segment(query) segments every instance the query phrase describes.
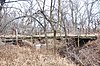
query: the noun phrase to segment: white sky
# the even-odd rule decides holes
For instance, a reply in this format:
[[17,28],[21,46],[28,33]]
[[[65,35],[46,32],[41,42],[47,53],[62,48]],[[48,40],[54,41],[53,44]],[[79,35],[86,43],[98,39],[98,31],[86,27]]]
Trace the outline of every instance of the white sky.
[[[28,10],[30,6],[27,1],[21,1],[13,3],[9,3],[6,5],[11,7],[12,6],[20,9],[24,12]],[[82,7],[83,6],[85,1],[87,1],[91,2],[95,0],[74,0],[72,1],[77,1],[79,4],[80,2],[79,7]],[[49,5],[50,7],[50,0],[46,0],[46,5],[48,5],[44,8],[47,10],[50,10],[49,7],[50,9]],[[67,11],[70,12],[70,9],[67,8],[70,6],[66,6],[64,5],[67,5],[65,4],[68,2],[64,3],[61,5],[66,7],[65,8],[65,11],[69,10]],[[39,5],[35,5],[33,12],[34,13],[36,11],[40,10],[38,6]],[[94,5],[93,13],[94,12],[95,14],[98,10],[99,9],[95,9],[96,5]],[[33,1],[33,5],[36,4],[36,0],[31,0]],[[81,11],[82,14],[84,11],[84,7]],[[41,2],[40,2],[40,3],[41,8],[43,3]],[[62,0],[64,1],[70,1],[68,0]],[[66,17],[70,19],[70,16]],[[11,1],[16,1],[14,0],[10,0]],[[6,0],[6,1],[10,1],[8,0]],[[58,16],[54,17],[57,18],[57,17]],[[37,0],[39,1],[41,0]],[[57,1],[59,0],[55,0]],[[57,2],[56,5],[57,6]],[[57,8],[59,7],[55,7]],[[48,12],[49,15],[49,11]],[[85,15],[84,17],[86,17]],[[44,0],[42,0],[42,1],[43,1]],[[21,6],[20,7],[20,5],[21,5]],[[13,12],[13,9],[12,10]]]
[[[15,7],[21,9],[24,13],[26,11],[30,8],[30,4],[29,6],[30,1],[31,0],[27,1],[29,2],[26,1],[22,1],[10,3],[7,3],[7,6],[10,7]],[[31,1],[33,1],[33,5],[32,3],[33,7],[34,5],[33,10],[34,8],[33,13],[37,11],[38,10],[40,10],[39,6],[35,4],[37,3],[36,0],[32,0]],[[49,11],[50,9],[49,8],[50,4],[50,0],[46,0],[46,5],[48,5],[44,8]],[[42,9],[43,6],[43,2],[40,1],[41,0],[37,0],[41,2],[39,2],[40,5]],[[9,1],[17,1],[15,0],[6,0],[6,2]],[[12,11],[14,10],[12,9],[11,9]],[[42,0],[42,1],[43,1],[44,0]]]

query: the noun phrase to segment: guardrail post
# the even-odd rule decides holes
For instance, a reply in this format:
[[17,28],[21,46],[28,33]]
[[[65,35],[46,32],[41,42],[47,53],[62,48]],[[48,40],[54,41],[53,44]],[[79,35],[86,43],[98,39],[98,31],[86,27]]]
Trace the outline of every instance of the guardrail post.
[[80,32],[79,28],[77,28],[78,30],[77,37],[78,35],[78,47],[80,47],[80,42],[79,44],[80,40],[79,38],[80,38],[79,34],[80,36]]

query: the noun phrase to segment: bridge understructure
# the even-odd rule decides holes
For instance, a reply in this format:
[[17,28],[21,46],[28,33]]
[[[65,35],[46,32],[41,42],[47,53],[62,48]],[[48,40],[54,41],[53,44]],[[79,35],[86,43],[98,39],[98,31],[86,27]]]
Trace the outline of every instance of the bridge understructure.
[[[35,35],[31,36],[25,35],[19,35],[17,36],[18,38],[19,39],[16,41],[16,35],[1,35],[0,37],[2,40],[2,42],[7,42],[5,43],[13,42],[11,43],[16,44],[18,40],[18,42],[21,43],[24,38],[24,40],[29,39],[34,39],[32,40],[36,39],[40,40],[45,39],[45,35],[43,34],[41,35]],[[95,34],[86,34],[76,35],[68,34],[67,36],[68,40],[70,38],[74,40],[75,40],[76,47],[77,46],[79,46],[80,47],[87,43],[88,41],[92,41],[97,39],[97,35]],[[58,40],[62,40],[60,39],[65,38],[65,34],[56,34],[56,39]],[[51,34],[47,34],[47,38],[49,39],[53,39],[54,35],[53,37],[53,33]]]

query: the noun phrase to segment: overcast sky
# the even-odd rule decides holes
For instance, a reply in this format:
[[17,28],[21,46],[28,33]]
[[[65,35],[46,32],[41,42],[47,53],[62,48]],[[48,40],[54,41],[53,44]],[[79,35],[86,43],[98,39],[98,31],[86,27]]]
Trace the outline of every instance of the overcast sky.
[[[13,12],[16,12],[18,14],[18,16],[16,16],[17,17],[19,16],[19,13],[23,15],[25,15],[25,11],[29,11],[30,6],[29,3],[30,1],[19,1],[19,2],[14,2],[14,3],[7,3],[4,6],[6,7],[7,6],[7,7],[15,7],[21,9],[21,11],[23,11],[23,14],[19,12],[18,13],[17,12],[18,10],[15,9],[11,9],[11,11],[9,11],[10,9],[8,10],[9,12],[8,13],[12,12],[13,13]],[[65,12],[67,12],[69,15],[66,14],[66,18],[69,20],[70,23],[70,20],[71,20],[71,11],[70,11],[71,9],[70,9],[68,2],[63,2],[63,4],[62,4],[62,9],[64,9]],[[85,1],[88,1],[91,2],[95,0],[71,0],[74,1],[74,4],[75,4],[75,1],[76,3],[79,3],[79,8],[82,7],[84,5],[85,6],[84,4]],[[33,4],[32,5],[34,5],[33,10],[32,10],[32,13],[36,12],[36,11],[40,10],[40,9],[38,5],[35,5],[37,3],[36,0],[32,0],[33,1]],[[45,10],[48,10],[48,12],[45,14],[49,16],[50,13],[49,11],[50,11],[50,0],[46,0],[46,7],[45,7]],[[94,7],[93,7],[93,11],[95,14],[99,9],[98,9],[99,7],[97,7],[97,5],[94,5]],[[86,7],[83,7],[80,12],[82,16],[83,15],[83,13]],[[43,7],[43,2],[41,2],[41,0],[38,0],[41,7],[41,8]],[[59,18],[57,17],[57,10],[55,11],[56,12],[56,16],[53,17],[56,19],[55,21],[57,21],[57,19],[56,18]],[[58,0],[56,0],[56,6],[55,7],[58,8],[58,6],[57,6],[58,3],[57,3]],[[6,2],[8,1],[16,1],[16,0],[6,0]],[[87,18],[87,15],[84,16],[84,18]],[[69,1],[69,0],[62,0],[62,1]],[[78,22],[80,18],[78,18]],[[80,17],[80,14],[78,15]],[[75,10],[77,10],[75,9]],[[43,1],[43,0],[42,0]],[[90,7],[90,6],[89,6]],[[68,11],[67,11],[68,10]],[[86,12],[87,13],[87,12]]]
[[[26,1],[19,1],[19,2],[9,3],[7,4],[8,7],[15,7],[21,9],[24,12],[27,11],[29,9],[30,5],[29,5],[29,2]],[[89,1],[89,3],[93,2],[94,0],[71,0],[75,2],[77,1],[79,3],[79,7],[82,7],[84,4],[85,1]],[[33,4],[32,5],[34,5],[34,7],[33,8],[34,10],[33,10],[33,14],[35,11],[40,10],[39,6],[38,5],[35,5],[37,3],[36,0],[31,0],[31,1],[33,1]],[[50,2],[51,0],[46,0],[46,7],[45,8],[46,10],[50,10]],[[65,11],[68,10],[69,6],[66,5],[68,2],[66,2],[62,4],[62,8],[64,8],[65,9]],[[93,7],[93,12],[97,12],[99,9],[98,9],[99,7],[97,7],[97,5],[94,5],[94,7]],[[41,8],[43,7],[43,2],[44,0],[38,0],[41,7]],[[83,13],[85,9],[85,7],[82,8],[81,10],[81,13]],[[6,1],[16,1],[16,0],[6,0]],[[58,6],[57,5],[58,3],[56,3],[56,8],[58,8]],[[69,0],[62,0],[62,1],[69,1]],[[69,9],[69,12],[70,12],[70,9]],[[49,14],[49,11],[48,11],[48,14]],[[58,0],[55,1],[57,2]],[[30,1],[30,0],[29,1]],[[42,2],[41,1],[42,1]],[[13,10],[13,9],[12,9]]]

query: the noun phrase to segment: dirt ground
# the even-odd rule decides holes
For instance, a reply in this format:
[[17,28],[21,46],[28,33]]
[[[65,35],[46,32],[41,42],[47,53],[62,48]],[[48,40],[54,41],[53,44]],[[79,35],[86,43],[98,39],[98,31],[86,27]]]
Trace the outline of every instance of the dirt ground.
[[59,54],[54,55],[52,52],[52,51],[49,50],[47,55],[46,53],[46,50],[45,49],[39,50],[35,50],[34,48],[26,47],[21,47],[14,45],[2,45],[4,46],[0,46],[0,66],[75,66],[75,64],[71,63],[69,63],[71,62],[65,59],[67,58],[63,58],[58,55]]

